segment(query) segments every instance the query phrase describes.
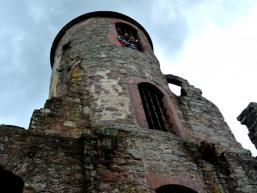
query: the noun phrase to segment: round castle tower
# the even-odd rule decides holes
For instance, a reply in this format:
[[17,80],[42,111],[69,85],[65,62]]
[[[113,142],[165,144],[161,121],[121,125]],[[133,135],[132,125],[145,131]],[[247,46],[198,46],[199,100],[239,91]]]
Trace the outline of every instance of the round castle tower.
[[[75,192],[159,193],[173,192],[182,193],[198,193],[233,192],[237,182],[229,175],[234,172],[223,168],[229,166],[230,152],[246,153],[236,141],[219,110],[215,105],[203,97],[200,89],[195,88],[182,78],[172,75],[163,75],[158,61],[154,54],[151,40],[147,32],[139,23],[127,16],[113,12],[93,12],[81,16],[73,20],[61,29],[53,43],[51,51],[51,59],[52,73],[49,98],[46,102],[44,108],[34,111],[29,128],[30,133],[48,138],[57,136],[58,140],[52,140],[54,148],[59,144],[62,153],[56,154],[61,157],[54,170],[60,177],[59,185],[48,183],[48,187],[53,190],[60,187],[61,182],[63,188],[72,187]],[[168,87],[169,82],[181,87],[181,96],[175,96]],[[61,177],[68,171],[57,171],[60,165],[65,165],[73,176],[72,180],[67,174],[67,180]],[[50,164],[42,165],[42,172]],[[77,167],[72,167],[74,162],[78,163]]]
[[54,123],[47,128],[41,129],[45,132],[54,133],[60,133],[65,136],[72,136],[77,137],[86,132],[90,132],[89,126],[95,128],[102,127],[126,125],[135,126],[160,130],[171,131],[179,135],[183,136],[183,132],[179,129],[180,125],[176,114],[174,105],[170,99],[171,92],[168,87],[168,83],[165,76],[161,73],[159,63],[154,54],[152,42],[147,32],[139,23],[125,15],[113,12],[93,12],[81,16],[71,21],[59,32],[52,45],[51,54],[52,75],[50,89],[50,100],[62,99],[61,103],[64,104],[65,111],[60,111],[59,123]]

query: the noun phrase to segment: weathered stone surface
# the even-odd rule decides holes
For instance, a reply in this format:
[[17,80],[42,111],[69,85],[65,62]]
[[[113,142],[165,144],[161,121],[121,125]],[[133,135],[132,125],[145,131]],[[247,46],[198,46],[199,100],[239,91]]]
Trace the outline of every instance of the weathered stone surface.
[[25,182],[25,188],[24,192],[83,192],[83,179],[84,181],[83,173],[84,169],[83,162],[83,142],[80,141],[73,138],[64,138],[59,136],[39,134],[36,134],[26,130],[17,129],[9,126],[1,125],[0,128],[0,145],[1,149],[0,154],[0,165],[7,170],[11,171],[22,178]]
[[[105,16],[102,12],[89,16],[82,16],[66,26],[60,33],[54,43],[51,55],[52,67],[52,74],[49,98],[46,102],[44,108],[34,111],[28,131],[14,126],[0,125],[0,167],[12,172],[25,180],[24,192],[29,193],[44,192],[101,193],[155,193],[157,188],[166,185],[174,184],[186,187],[199,193],[257,193],[257,163],[255,158],[251,157],[249,152],[243,149],[236,141],[218,108],[212,103],[203,97],[200,89],[196,88],[182,78],[172,75],[163,75],[160,70],[158,61],[154,55],[148,35],[138,23],[127,17],[119,14],[109,13]],[[165,115],[165,121],[169,122],[167,132],[153,129],[149,129],[138,87],[141,82],[146,82],[152,85],[161,92]],[[140,51],[118,45],[115,22],[123,22],[135,28],[144,50]],[[168,83],[174,84],[181,87],[181,96],[175,96],[168,87]]]

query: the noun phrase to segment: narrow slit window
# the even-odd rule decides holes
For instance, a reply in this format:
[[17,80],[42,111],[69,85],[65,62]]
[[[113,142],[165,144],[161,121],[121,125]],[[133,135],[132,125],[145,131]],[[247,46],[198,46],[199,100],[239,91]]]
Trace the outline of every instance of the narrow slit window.
[[163,99],[164,95],[154,86],[148,83],[140,83],[138,86],[140,95],[144,110],[146,118],[148,123],[149,129],[153,129],[157,130],[168,131],[168,125],[166,112],[163,105]]
[[143,51],[143,48],[140,42],[137,32],[137,30],[132,27],[131,26],[124,23],[116,23],[116,29],[118,37],[117,38],[121,46],[126,47],[127,47],[141,51]]

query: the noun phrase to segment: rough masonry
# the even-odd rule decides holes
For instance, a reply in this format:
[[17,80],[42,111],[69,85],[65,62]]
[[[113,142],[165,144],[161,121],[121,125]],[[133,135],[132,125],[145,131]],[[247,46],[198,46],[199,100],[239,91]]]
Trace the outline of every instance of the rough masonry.
[[[171,192],[206,193],[257,193],[257,160],[236,141],[218,108],[211,102],[203,97],[200,89],[196,88],[184,79],[171,74],[165,75],[161,72],[159,63],[153,52],[153,47],[150,37],[144,28],[134,20],[122,14],[113,12],[93,12],[81,16],[73,20],[61,29],[53,43],[51,53],[51,61],[52,73],[49,97],[43,108],[34,111],[28,129],[7,125],[0,125],[0,175],[4,176],[6,171],[11,173],[17,178],[9,177],[10,181],[22,180],[24,193],[50,192],[55,193],[67,192],[72,193],[154,193]],[[136,37],[138,46],[142,49],[134,49],[121,43],[118,37],[127,33]],[[154,129],[149,129],[150,121],[159,122],[167,127],[167,131]],[[176,96],[169,88],[168,84],[174,84],[181,87],[181,96]],[[144,88],[144,93],[140,88],[139,84]],[[149,87],[152,93],[147,93]],[[156,114],[156,118],[150,117]],[[116,26],[121,26],[121,30]]]

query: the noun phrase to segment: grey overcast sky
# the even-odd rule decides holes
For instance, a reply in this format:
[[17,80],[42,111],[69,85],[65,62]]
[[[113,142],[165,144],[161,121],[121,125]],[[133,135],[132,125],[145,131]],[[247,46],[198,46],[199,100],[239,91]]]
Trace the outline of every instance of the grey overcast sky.
[[203,96],[215,103],[221,111],[237,139],[245,148],[249,149],[257,156],[257,152],[247,136],[247,129],[235,119],[251,100],[257,102],[257,91],[256,87],[257,79],[256,73],[257,53],[257,0],[251,0],[117,0],[12,0],[0,0],[0,63],[1,67],[0,80],[0,124],[9,124],[28,127],[33,110],[42,108],[48,96],[49,83],[51,70],[49,59],[50,48],[53,40],[57,33],[67,22],[80,15],[92,11],[107,10],[120,12],[133,18],[143,25],[152,38],[156,54],[160,62],[163,73],[170,73],[183,77],[196,87],[200,88],[203,92]]

